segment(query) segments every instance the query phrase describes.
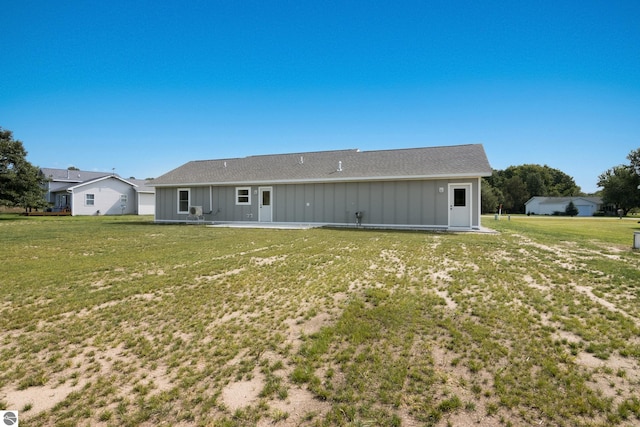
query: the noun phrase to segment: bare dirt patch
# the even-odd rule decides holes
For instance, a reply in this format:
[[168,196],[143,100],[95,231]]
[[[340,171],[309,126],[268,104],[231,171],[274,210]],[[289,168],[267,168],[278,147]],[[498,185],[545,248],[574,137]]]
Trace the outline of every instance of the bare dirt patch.
[[74,384],[62,384],[55,386],[48,385],[33,387],[23,390],[10,390],[0,394],[0,398],[7,401],[7,408],[14,408],[21,411],[25,406],[30,405],[33,407],[27,412],[20,413],[22,419],[28,419],[31,414],[36,414],[39,412],[49,410],[57,404],[65,399],[73,392],[81,390],[87,382],[86,378]]
[[260,373],[258,369],[255,369],[251,379],[230,383],[222,391],[222,399],[227,408],[228,408],[232,411],[248,406],[252,405],[258,402],[260,393],[264,387],[264,375]]
[[[323,416],[331,407],[330,403],[318,399],[308,390],[299,386],[294,386],[289,389],[287,400],[278,400],[270,402],[270,407],[288,415],[286,419],[278,422],[276,425],[289,427],[301,425],[304,418],[309,414],[316,416]],[[275,424],[272,420],[264,420],[257,424],[264,427]]]
[[321,313],[309,319],[300,318],[296,319],[289,319],[284,322],[288,325],[287,340],[291,345],[293,350],[297,351],[302,343],[301,339],[302,335],[309,335],[318,332],[322,327],[330,322],[332,316],[328,313]]
[[638,323],[636,318],[630,315],[624,311],[620,309],[613,303],[603,298],[596,296],[591,288],[586,286],[575,286],[576,290],[585,295],[592,301],[604,307],[613,312],[619,313],[626,317],[634,320]]
[[255,257],[251,257],[250,262],[258,266],[269,266],[277,262],[282,262],[286,260],[287,256],[286,255],[282,255],[280,256],[274,256],[265,258]]
[[457,303],[450,297],[448,292],[444,290],[435,290],[435,293],[441,298],[445,300],[446,305],[449,310],[453,310],[457,309]]

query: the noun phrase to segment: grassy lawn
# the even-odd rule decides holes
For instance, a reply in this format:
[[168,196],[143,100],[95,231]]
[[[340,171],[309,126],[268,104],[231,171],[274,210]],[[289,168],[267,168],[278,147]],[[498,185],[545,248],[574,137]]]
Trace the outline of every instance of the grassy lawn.
[[0,409],[19,410],[22,426],[247,426],[288,425],[333,426],[499,425],[620,426],[640,425],[640,253],[631,249],[634,231],[640,231],[640,224],[633,219],[521,217],[483,218],[483,225],[500,233],[441,233],[314,229],[308,230],[229,229],[155,224],[143,217],[27,218],[0,214]]

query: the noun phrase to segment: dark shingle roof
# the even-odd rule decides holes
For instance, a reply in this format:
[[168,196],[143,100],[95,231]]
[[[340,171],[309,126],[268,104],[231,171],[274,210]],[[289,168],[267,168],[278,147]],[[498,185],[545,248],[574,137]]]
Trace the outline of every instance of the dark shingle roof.
[[151,193],[155,192],[155,188],[148,185],[151,181],[147,180],[133,179],[128,179],[127,181],[131,182],[137,186],[136,191],[139,192],[146,193],[144,192]]
[[74,183],[84,182],[105,176],[114,175],[113,173],[105,172],[96,172],[76,170],[47,168],[41,168],[40,171],[45,178],[55,181]]
[[466,145],[372,151],[344,150],[255,156],[250,157],[189,162],[157,178],[148,184],[153,186],[234,184],[249,183],[282,183],[371,180],[490,176],[492,171],[483,148],[480,144]]

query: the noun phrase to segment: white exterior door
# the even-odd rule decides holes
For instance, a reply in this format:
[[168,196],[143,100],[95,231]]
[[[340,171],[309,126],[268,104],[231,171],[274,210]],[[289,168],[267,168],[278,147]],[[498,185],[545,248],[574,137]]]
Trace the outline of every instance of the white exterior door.
[[449,227],[471,228],[471,184],[449,184]]
[[272,187],[259,187],[259,222],[272,222]]

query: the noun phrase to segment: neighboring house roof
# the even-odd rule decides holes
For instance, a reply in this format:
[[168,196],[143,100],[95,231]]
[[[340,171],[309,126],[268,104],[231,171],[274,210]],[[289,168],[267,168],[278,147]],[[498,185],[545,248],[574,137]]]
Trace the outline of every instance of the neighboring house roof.
[[74,183],[83,182],[106,176],[110,176],[114,175],[117,176],[117,174],[105,172],[95,172],[76,170],[63,169],[45,168],[41,168],[40,171],[45,178],[53,182],[65,182]]
[[160,186],[203,184],[282,183],[402,179],[411,179],[491,176],[492,170],[481,144],[372,151],[344,150],[253,156],[242,158],[196,161],[189,162],[151,181],[149,185]]
[[109,179],[115,179],[133,187],[137,187],[135,184],[116,175],[107,175],[90,180],[75,184],[68,187],[67,190],[73,190],[77,188],[85,186],[92,185],[98,182]]
[[135,190],[139,193],[155,193],[155,188],[151,186],[147,185],[151,182],[147,180],[133,179],[129,179],[128,181],[136,185],[136,186]]
[[117,174],[110,172],[97,172],[65,169],[45,168],[41,168],[39,172],[50,182],[49,187],[49,191],[54,192],[59,192],[64,191],[112,177],[133,186],[138,193],[154,193],[155,189],[149,186],[147,180],[131,179],[125,180]]
[[525,202],[525,206],[526,205],[537,200],[539,205],[546,204],[567,204],[572,201],[575,203],[578,200],[584,200],[591,203],[598,205],[602,204],[602,198],[600,197],[553,197],[535,196]]

